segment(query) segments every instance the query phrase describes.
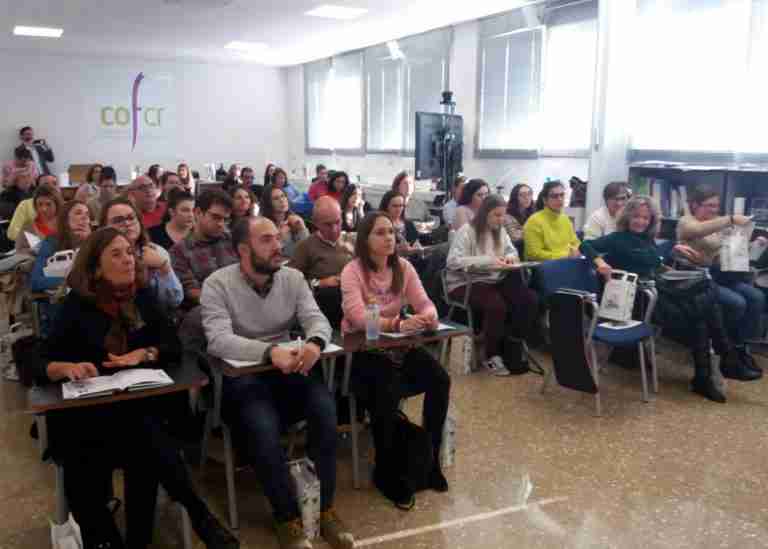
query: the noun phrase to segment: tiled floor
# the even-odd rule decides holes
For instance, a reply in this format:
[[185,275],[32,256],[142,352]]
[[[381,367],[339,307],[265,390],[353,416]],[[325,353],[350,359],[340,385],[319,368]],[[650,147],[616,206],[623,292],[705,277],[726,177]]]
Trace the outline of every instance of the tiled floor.
[[[718,406],[690,393],[686,387],[690,372],[687,355],[678,348],[659,344],[661,391],[650,403],[641,403],[639,373],[611,366],[604,374],[604,417],[593,417],[592,398],[555,387],[544,397],[538,393],[542,378],[532,375],[502,379],[479,374],[454,378],[452,398],[458,416],[457,463],[446,472],[452,488],[448,494],[419,493],[415,510],[407,513],[397,510],[373,490],[368,479],[360,492],[352,488],[349,447],[343,444],[339,460],[338,510],[351,526],[361,546],[381,548],[644,548],[768,548],[768,389],[765,381],[728,384],[728,404]],[[53,509],[53,469],[39,462],[37,450],[28,433],[30,418],[23,413],[23,396],[17,384],[0,383],[0,407],[4,416],[0,430],[0,549],[49,547],[48,519]],[[270,526],[267,505],[251,472],[238,475],[242,547],[277,548]],[[223,467],[214,461],[197,480],[216,513],[227,517]],[[180,547],[175,508],[164,505],[154,547]],[[414,398],[407,406],[416,418],[421,404]]]

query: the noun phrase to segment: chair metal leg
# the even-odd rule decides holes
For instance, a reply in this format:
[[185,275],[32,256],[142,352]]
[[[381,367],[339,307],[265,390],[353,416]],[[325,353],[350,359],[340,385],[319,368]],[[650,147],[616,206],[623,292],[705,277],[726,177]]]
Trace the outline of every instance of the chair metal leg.
[[452,339],[446,339],[441,342],[440,364],[445,368],[449,370],[448,360],[450,356],[450,352],[449,352]]
[[554,368],[544,369],[544,377],[542,385],[540,392],[543,396],[548,388],[554,376]]
[[595,399],[596,417],[601,417],[602,415],[601,396],[599,392],[598,391],[595,395]]
[[360,489],[360,479],[359,462],[360,458],[359,454],[358,437],[357,407],[356,396],[350,392],[349,397],[350,427],[350,431],[352,447],[353,484],[355,489]]
[[201,447],[199,467],[201,472],[203,472],[207,461],[208,453],[208,448],[213,428],[214,414],[213,410],[207,410],[206,413],[205,424],[201,442]]
[[222,425],[224,441],[225,463],[228,503],[231,528],[235,530],[239,529],[239,519],[238,517],[234,475],[235,477],[234,454],[230,428],[226,425]]
[[181,518],[181,525],[182,531],[183,545],[184,549],[193,549],[192,536],[192,531],[190,519],[188,513],[186,509],[183,505],[179,504],[178,506],[180,510]]
[[639,355],[641,375],[642,384],[643,392],[643,402],[649,402],[648,391],[647,374],[645,366],[645,356],[644,345],[642,341],[637,345]]
[[654,393],[659,393],[658,377],[658,373],[656,356],[655,345],[655,340],[652,336],[648,341],[649,351],[649,360],[651,364],[652,378],[652,389]]
[[599,367],[596,350],[594,344],[590,341],[588,345],[591,359],[590,367],[594,382],[597,388],[597,392],[595,393],[595,397],[596,417],[602,417],[602,409],[599,378]]
[[64,468],[60,465],[56,465],[55,469],[56,471],[56,523],[60,525],[68,521],[69,514],[69,509],[64,486]]

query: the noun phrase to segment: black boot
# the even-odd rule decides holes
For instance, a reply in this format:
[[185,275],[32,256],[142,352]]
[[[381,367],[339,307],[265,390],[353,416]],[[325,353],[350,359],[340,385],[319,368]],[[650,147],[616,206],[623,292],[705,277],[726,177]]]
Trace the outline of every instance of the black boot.
[[440,460],[440,452],[439,448],[434,451],[433,466],[432,470],[429,475],[428,484],[431,489],[437,492],[448,492],[448,483],[441,469]]
[[762,375],[763,373],[763,369],[756,362],[753,356],[746,347],[737,349],[737,351],[740,361],[750,370],[757,372]]
[[198,505],[194,505],[187,507],[193,529],[204,543],[207,549],[239,549],[240,545],[239,540],[232,535],[208,509],[201,500]]
[[398,508],[402,510],[411,510],[415,504],[415,497],[413,492],[408,486],[405,480],[400,476],[384,460],[379,460],[377,455],[377,461],[373,473],[373,482],[377,489]]
[[695,375],[691,383],[691,390],[696,393],[706,398],[715,402],[722,403],[726,403],[726,397],[716,386],[713,382],[712,377],[711,354],[707,351],[695,351],[693,355],[695,371]]
[[740,353],[733,349],[725,355],[721,357],[721,371],[724,377],[741,381],[752,381],[762,378],[762,372],[750,369],[740,358]]

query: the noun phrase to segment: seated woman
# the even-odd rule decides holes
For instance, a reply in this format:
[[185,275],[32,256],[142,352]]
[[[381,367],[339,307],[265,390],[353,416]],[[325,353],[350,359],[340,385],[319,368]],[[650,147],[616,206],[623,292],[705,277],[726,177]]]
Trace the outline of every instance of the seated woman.
[[312,192],[313,202],[323,196],[327,195],[332,197],[341,203],[346,188],[350,185],[348,175],[342,171],[329,171],[327,181],[320,181],[312,185],[316,185]]
[[398,192],[405,198],[405,218],[418,222],[431,220],[431,216],[428,207],[424,201],[414,196],[415,190],[415,178],[407,171],[402,171],[395,176],[391,188],[392,191]]
[[363,201],[362,192],[359,186],[355,184],[349,184],[345,189],[340,203],[342,212],[342,231],[348,233],[357,231],[357,228],[365,213],[367,204]]
[[0,193],[0,218],[8,219],[12,219],[17,208],[21,202],[32,197],[32,188],[35,182],[31,176],[26,172],[20,171],[15,176],[7,188]]
[[289,182],[286,171],[281,168],[276,167],[271,178],[273,187],[282,189],[287,197],[290,205],[301,197],[301,192],[293,185]]
[[177,174],[179,178],[184,189],[185,190],[190,193],[194,193],[195,187],[195,180],[189,168],[188,164],[184,163],[180,163],[177,168]]
[[603,191],[604,206],[594,211],[590,216],[584,226],[584,240],[590,240],[605,236],[615,231],[617,219],[622,209],[631,195],[627,182],[615,181],[606,185]]
[[37,255],[39,247],[33,247],[27,235],[30,234],[42,241],[50,236],[55,235],[57,230],[57,215],[62,206],[61,195],[56,188],[46,185],[42,185],[36,189],[33,195],[33,203],[36,214],[35,220],[23,227],[16,239],[16,252],[29,254],[33,256]]
[[28,175],[33,181],[37,179],[38,175],[37,168],[30,151],[22,144],[14,149],[14,160],[3,163],[1,173],[2,179],[1,184],[3,189],[11,186],[17,175],[21,174]]
[[[188,511],[193,527],[208,548],[238,548],[240,543],[219,523],[196,493],[176,444],[165,431],[164,424],[173,405],[185,406],[183,401],[161,396],[52,412],[47,417],[50,439],[49,450],[51,457],[64,468],[64,489],[71,512],[80,526],[85,549],[117,549],[125,546],[107,504],[110,497],[113,470],[120,467],[125,471],[127,522],[127,547],[146,548],[151,544],[157,488],[160,483],[172,499],[183,505]],[[52,332],[41,352],[38,383],[85,379],[139,366],[157,368],[179,360],[180,346],[174,329],[158,308],[151,292],[145,287],[144,270],[137,263],[134,244],[115,228],[105,228],[96,232],[83,243],[67,282],[71,290],[65,299]]]
[[395,191],[387,191],[382,198],[379,209],[387,215],[392,223],[395,231],[397,252],[402,255],[408,255],[412,252],[420,248],[419,239],[419,234],[414,222],[405,218],[405,198],[399,193]]
[[192,230],[194,226],[194,197],[188,192],[176,189],[169,193],[169,198],[165,222],[153,227],[148,231],[152,242],[169,251],[174,244],[184,239]]
[[177,308],[183,300],[183,290],[180,282],[172,268],[168,251],[156,244],[152,243],[142,223],[140,214],[131,200],[126,197],[118,197],[107,203],[102,210],[100,222],[100,227],[112,227],[122,232],[127,239],[135,246],[134,253],[141,263],[142,267],[147,269],[146,275],[147,285],[158,304],[166,310],[171,310]]
[[229,193],[233,200],[233,208],[231,214],[231,226],[234,227],[235,223],[241,218],[258,215],[259,207],[256,199],[249,187],[242,185],[238,185],[230,188]]
[[529,218],[523,229],[523,235],[526,259],[532,261],[544,261],[579,256],[579,242],[570,219],[563,211],[565,200],[565,188],[561,182],[556,180],[545,183],[537,201],[538,211]]
[[469,179],[465,176],[458,176],[454,182],[454,186],[450,200],[443,205],[442,215],[443,221],[448,227],[452,226],[455,217],[455,213],[458,206],[458,202],[462,194],[464,186]]
[[79,200],[88,204],[90,200],[98,196],[99,192],[98,184],[100,180],[104,167],[101,163],[95,163],[89,168],[84,182],[80,184],[75,193],[74,199]]
[[[296,244],[309,236],[309,232],[302,218],[291,212],[289,199],[283,188],[273,185],[268,185],[264,188],[261,209],[261,215],[273,221],[280,232],[283,247],[282,254],[288,258],[292,257]],[[281,170],[277,168],[276,175]]]
[[525,184],[516,184],[511,191],[504,223],[504,227],[509,237],[513,243],[521,243],[523,239],[523,227],[529,218],[534,212],[533,191],[531,187]]
[[[600,238],[582,243],[581,250],[587,258],[593,261],[599,273],[609,280],[613,268],[630,271],[642,278],[652,278],[661,267],[661,257],[654,240],[660,225],[660,214],[657,203],[648,196],[637,196],[630,199],[618,219],[616,232]],[[669,303],[684,314],[694,362],[695,375],[692,381],[692,391],[716,402],[725,402],[725,397],[712,380],[711,371],[710,340],[715,350],[721,357],[721,369],[724,376],[742,380],[743,372],[738,369],[730,358],[734,354],[723,325],[721,313],[714,292],[706,292],[685,298],[690,302],[681,306],[677,303]],[[689,258],[695,253],[690,247],[678,244],[674,251]],[[657,309],[666,305],[663,301],[670,298],[660,291],[660,299]]]
[[692,214],[683,216],[679,221],[677,227],[678,242],[688,245],[697,252],[692,259],[693,264],[700,267],[708,267],[713,278],[717,284],[718,296],[729,335],[736,349],[736,357],[748,369],[762,372],[749,352],[747,341],[751,339],[757,339],[761,333],[762,315],[765,308],[765,295],[757,288],[753,286],[750,273],[734,273],[721,271],[719,256],[723,229],[735,225],[743,226],[750,223],[750,218],[742,215],[719,216],[720,204],[720,197],[718,192],[706,185],[694,189],[689,198],[689,203]]
[[452,225],[452,229],[457,231],[466,224],[471,222],[477,212],[485,199],[490,193],[489,185],[483,179],[473,179],[466,183],[464,187],[456,209],[454,219]]
[[498,267],[502,269],[519,262],[517,251],[503,227],[506,211],[506,204],[500,195],[490,195],[483,203],[473,220],[457,231],[451,245],[447,260],[447,285],[451,298],[462,300],[467,290],[465,277],[455,272],[470,267],[476,267],[481,271],[470,275],[472,282],[469,305],[483,312],[483,329],[487,359],[484,366],[496,375],[509,375],[509,371],[503,360],[503,339],[506,332],[508,313],[513,311],[518,334],[527,339],[534,335],[538,313],[538,300],[536,294],[525,285],[519,271],[509,272],[488,269],[488,267]]
[[[403,354],[372,352],[359,353],[354,358],[355,366],[352,370],[352,387],[372,415],[376,462],[373,482],[381,492],[398,506],[412,506],[413,494],[405,481],[393,473],[394,453],[403,450],[393,446],[395,417],[400,399],[409,394],[424,392],[424,428],[431,435],[435,460],[429,483],[431,488],[438,491],[447,491],[448,484],[440,469],[439,451],[449,403],[450,376],[424,348],[412,348]],[[385,332],[410,332],[436,328],[438,322],[435,306],[428,298],[413,266],[395,253],[395,230],[389,217],[383,211],[369,213],[360,224],[356,246],[356,259],[347,264],[341,274],[342,304],[343,312],[342,333],[360,332],[365,330],[366,303],[377,302],[380,310],[380,331]],[[407,318],[401,318],[401,310],[409,304],[416,313]]]
[[41,292],[58,288],[64,283],[64,277],[47,277],[44,272],[47,260],[59,251],[68,250],[77,250],[85,239],[91,234],[91,220],[89,208],[82,202],[74,200],[65,204],[58,215],[56,232],[42,241],[30,278],[30,287],[33,292]]

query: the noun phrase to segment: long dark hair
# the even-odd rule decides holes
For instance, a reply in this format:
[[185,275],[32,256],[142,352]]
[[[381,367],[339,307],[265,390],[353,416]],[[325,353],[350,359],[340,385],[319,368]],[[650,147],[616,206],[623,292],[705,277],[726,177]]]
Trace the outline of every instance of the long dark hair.
[[[269,219],[276,223],[275,212],[272,202],[272,194],[273,190],[279,190],[287,197],[284,189],[273,185],[273,183],[265,186],[262,194],[262,198],[260,205],[260,215]],[[292,213],[290,207],[290,202],[288,201],[289,208],[286,212],[286,218]]]
[[[388,208],[390,203],[393,198],[399,197],[406,198],[399,191],[391,190],[385,193],[382,198],[380,204],[379,210],[383,212],[388,215]],[[401,221],[405,222],[405,208],[402,209],[401,216]]]
[[[489,195],[483,202],[471,223],[477,235],[477,241],[479,245],[484,242],[484,235],[490,231],[493,239],[494,250],[498,250],[501,245],[501,227],[496,230],[490,230],[488,226],[488,217],[491,211],[496,208],[505,206],[506,203],[501,195]],[[487,250],[482,250],[487,253]]]
[[72,249],[76,248],[76,244],[69,224],[69,214],[74,207],[81,205],[85,207],[90,219],[91,212],[86,203],[80,200],[73,200],[66,203],[58,211],[56,240],[57,242],[57,251]]
[[276,167],[276,168],[273,175],[271,180],[271,184],[274,185],[277,179],[278,174],[282,174],[284,177],[285,181],[283,186],[288,186],[289,182],[287,174],[285,170],[279,167]]
[[[351,196],[360,189],[356,184],[350,183],[345,188],[341,199],[342,223],[344,226],[345,222],[345,216]],[[354,208],[352,211],[353,219],[351,229],[357,226],[360,220],[361,213],[359,208]]]
[[400,192],[399,188],[402,181],[409,177],[410,173],[405,169],[397,174],[393,180],[391,190],[398,192]]
[[250,211],[252,216],[253,209],[258,203],[257,199],[253,193],[250,188],[245,185],[240,184],[232,187],[231,186],[228,192],[231,197],[233,201],[232,215],[234,218],[234,202],[235,194],[239,191],[243,191],[247,193],[250,199],[251,203]]
[[[391,223],[388,215],[383,211],[372,211],[365,216],[358,226],[356,243],[355,244],[355,254],[358,258],[363,269],[363,273],[368,285],[370,272],[376,272],[377,267],[372,258],[368,241],[378,218],[384,218]],[[398,294],[402,291],[404,284],[404,274],[397,251],[387,258],[387,266],[391,268],[393,273],[391,290],[393,294]]]
[[548,197],[551,190],[557,187],[561,187],[565,188],[565,185],[559,180],[552,180],[546,182],[543,187],[537,198],[536,203],[536,211],[544,210],[545,205],[545,201]]
[[98,167],[100,169],[103,171],[104,166],[99,163],[95,163],[90,166],[86,175],[86,182],[94,184],[98,183],[98,181],[94,181],[94,173]]
[[151,241],[142,221],[142,217],[136,206],[132,200],[125,196],[119,196],[114,198],[102,206],[99,224],[100,227],[108,227],[108,214],[110,209],[115,206],[120,205],[128,206],[132,209],[140,228],[139,235],[135,244],[140,251],[146,245],[150,243]]
[[516,219],[521,226],[524,225],[527,220],[535,211],[535,205],[533,199],[527,209],[522,210],[520,209],[519,196],[520,191],[524,188],[532,189],[529,185],[522,183],[514,186],[510,194],[510,198],[507,207],[506,213]]
[[264,186],[266,186],[272,183],[272,177],[269,173],[270,169],[273,167],[277,168],[276,164],[268,163],[265,169],[263,178],[264,180]]
[[332,176],[329,176],[327,185],[329,192],[333,193],[337,192],[334,187],[334,183],[338,178],[343,177],[345,182],[342,192],[344,192],[349,185],[350,185],[349,178],[346,172],[340,171],[335,171]]
[[490,187],[486,181],[482,179],[476,178],[468,181],[465,185],[463,189],[462,194],[458,201],[458,205],[468,205],[472,202],[472,198],[475,193],[484,186],[490,190]]

